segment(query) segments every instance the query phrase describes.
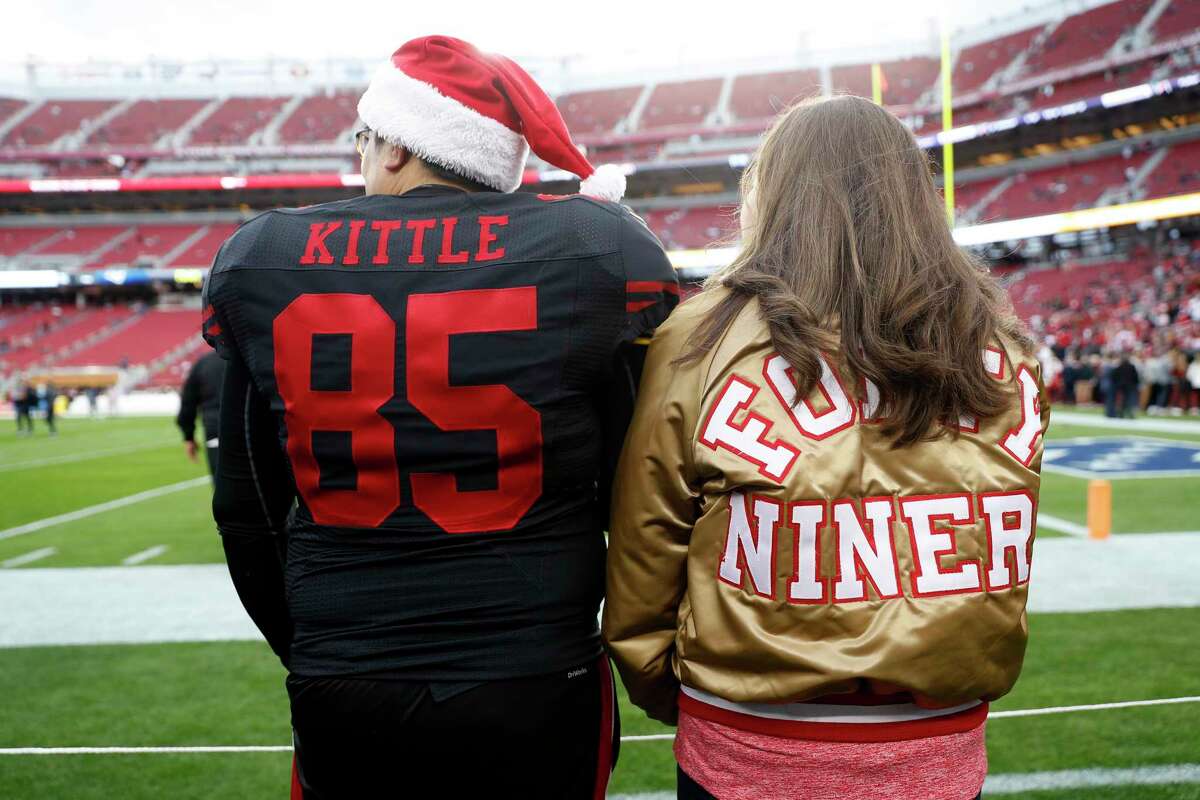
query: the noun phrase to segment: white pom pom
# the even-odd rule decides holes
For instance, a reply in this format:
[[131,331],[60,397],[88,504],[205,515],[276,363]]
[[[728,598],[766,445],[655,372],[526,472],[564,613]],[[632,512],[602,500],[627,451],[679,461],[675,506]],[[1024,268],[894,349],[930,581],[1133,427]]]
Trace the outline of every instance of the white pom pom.
[[607,201],[617,202],[623,197],[626,187],[626,178],[620,168],[612,164],[605,164],[596,168],[592,175],[581,181],[579,193]]

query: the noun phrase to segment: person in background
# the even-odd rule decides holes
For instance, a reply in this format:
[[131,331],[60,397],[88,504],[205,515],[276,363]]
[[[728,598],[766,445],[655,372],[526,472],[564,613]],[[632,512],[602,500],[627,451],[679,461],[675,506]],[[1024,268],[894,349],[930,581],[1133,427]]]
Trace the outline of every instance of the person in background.
[[56,415],[55,402],[58,396],[58,391],[53,383],[47,383],[44,388],[43,393],[43,399],[46,405],[46,419],[50,436],[56,436],[57,432],[55,423]]
[[1111,374],[1111,392],[1113,396],[1112,406],[1114,413],[1108,416],[1120,416],[1126,418],[1134,418],[1134,411],[1137,407],[1140,384],[1140,379],[1138,371],[1127,351],[1122,351]]
[[24,410],[26,421],[26,427],[27,435],[33,435],[33,416],[39,405],[39,395],[35,386],[31,383],[27,383],[24,389],[22,403]]
[[1187,407],[1188,397],[1190,393],[1190,384],[1186,376],[1189,360],[1188,356],[1180,347],[1175,346],[1168,352],[1168,359],[1171,381],[1174,385],[1173,403],[1169,412],[1174,415],[1182,415]]
[[1106,418],[1114,418],[1118,417],[1118,396],[1115,388],[1114,373],[1117,363],[1116,357],[1109,353],[1104,353],[1098,372],[1098,389],[1104,404]]
[[1063,402],[1070,405],[1075,405],[1077,401],[1076,394],[1076,382],[1081,379],[1080,370],[1080,363],[1076,351],[1072,349],[1068,349],[1065,354],[1062,373],[1063,389]]
[[193,462],[197,461],[198,446],[195,437],[196,418],[199,411],[203,425],[206,457],[211,477],[215,477],[217,469],[219,441],[218,432],[220,400],[226,363],[216,352],[210,351],[193,363],[181,389],[180,409],[175,421],[182,433],[186,454]]
[[1166,410],[1170,399],[1170,362],[1166,353],[1156,349],[1144,363],[1144,374],[1145,382],[1150,386],[1150,392],[1147,407],[1148,414]]
[[1193,353],[1186,369],[1185,374],[1188,392],[1184,407],[1186,411],[1200,412],[1200,353]]
[[27,398],[27,388],[19,386],[11,392],[11,398],[16,417],[17,429],[18,436],[32,435],[32,421],[31,410]]
[[664,323],[650,345],[634,417],[614,483],[603,632],[632,699],[653,718],[679,725],[675,741],[679,798],[819,798],[964,800],[977,797],[988,768],[983,731],[989,703],[1010,691],[1020,672],[1027,639],[1026,606],[1043,439],[1050,409],[1032,341],[996,280],[954,242],[927,160],[909,130],[886,110],[863,98],[844,96],[800,103],[774,123],[742,181],[743,247],[734,260]]

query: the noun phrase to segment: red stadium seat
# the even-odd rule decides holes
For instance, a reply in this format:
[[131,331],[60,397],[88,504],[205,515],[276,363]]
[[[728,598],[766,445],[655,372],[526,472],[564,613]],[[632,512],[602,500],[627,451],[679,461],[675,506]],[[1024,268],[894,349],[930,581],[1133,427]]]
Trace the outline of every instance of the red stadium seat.
[[569,129],[573,134],[602,133],[612,131],[630,112],[645,87],[639,86],[626,87],[575,92],[562,95],[557,98],[556,103]]
[[287,97],[235,97],[226,100],[192,132],[188,145],[233,145],[246,143],[250,137],[269,123],[287,101]]
[[715,109],[723,79],[715,78],[689,81],[661,83],[655,86],[640,120],[640,129],[650,129],[683,124],[700,124]]
[[361,90],[342,90],[336,92],[316,94],[306,99],[287,117],[279,131],[279,141],[286,144],[332,142],[340,135],[351,129],[357,118],[357,103]]
[[139,100],[123,112],[92,133],[87,142],[93,145],[151,145],[163,136],[180,128],[207,104],[207,99],[164,99],[160,100]]

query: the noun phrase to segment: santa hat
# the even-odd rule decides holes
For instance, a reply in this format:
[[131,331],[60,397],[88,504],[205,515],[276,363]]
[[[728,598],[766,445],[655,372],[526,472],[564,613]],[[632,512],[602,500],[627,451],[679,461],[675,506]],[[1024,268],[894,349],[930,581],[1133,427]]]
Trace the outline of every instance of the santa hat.
[[625,191],[625,176],[613,165],[592,166],[573,143],[557,107],[529,75],[514,62],[502,56],[483,53],[465,41],[445,36],[429,36],[405,42],[376,72],[357,106],[360,119],[385,140],[404,147],[423,159],[502,192],[513,192],[520,184],[529,149],[550,164],[581,177],[581,193],[617,202]]

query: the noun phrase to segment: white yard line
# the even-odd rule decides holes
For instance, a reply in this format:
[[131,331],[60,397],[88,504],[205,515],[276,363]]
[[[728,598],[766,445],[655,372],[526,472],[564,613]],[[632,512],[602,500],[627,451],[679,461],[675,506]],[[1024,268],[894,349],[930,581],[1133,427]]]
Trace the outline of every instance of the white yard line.
[[1037,526],[1078,537],[1087,537],[1089,532],[1087,527],[1062,518],[1039,512],[1037,515]]
[[993,775],[986,778],[983,790],[983,795],[1021,794],[1033,791],[1118,786],[1180,784],[1200,783],[1200,764],[1178,764],[1173,765],[1119,769],[1099,768]]
[[148,490],[124,497],[87,507],[63,514],[39,520],[0,531],[0,540],[6,539],[34,532],[65,523],[85,518],[173,493],[207,484],[211,480],[207,477],[199,477]]
[[146,561],[157,557],[163,554],[169,549],[167,545],[157,545],[131,555],[122,560],[122,564],[128,566],[140,564]]
[[[293,750],[291,745],[260,746],[246,745],[220,745],[213,746],[113,746],[0,748],[0,755],[111,755],[134,754],[191,754],[224,753],[287,752]],[[1022,709],[1005,712],[991,712],[988,719],[996,717],[1035,716],[1121,708],[1200,702],[1200,696],[1181,697],[1074,706]],[[659,734],[622,736],[621,743],[673,740],[674,734]],[[1080,770],[1063,773],[1030,773],[1029,775],[1054,775],[1080,772],[1092,773],[1096,770]],[[1011,776],[996,776],[1025,779],[1027,775],[1022,774]],[[1200,765],[1182,765],[1183,767],[1200,769]],[[1127,770],[1114,770],[1110,772],[1127,772]]]
[[0,562],[0,567],[6,568],[15,567],[34,562],[48,557],[57,553],[57,548],[53,547],[45,547]]
[[989,712],[988,719],[1036,716],[1079,712],[1162,705],[1199,703],[1200,696],[1185,696],[1181,697],[1117,702],[1084,705],[1048,707]]
[[[1143,785],[1188,784],[1200,783],[1200,764],[1177,764],[1163,766],[1116,769],[1099,768],[990,775],[986,778],[983,788],[983,796],[1022,794],[1035,791]],[[675,800],[676,793],[668,791],[611,795],[608,800]]]
[[29,468],[91,460],[119,454],[123,454],[172,446],[167,442],[160,439],[151,443],[111,448],[103,450],[99,450],[10,463],[0,463],[0,472]]

